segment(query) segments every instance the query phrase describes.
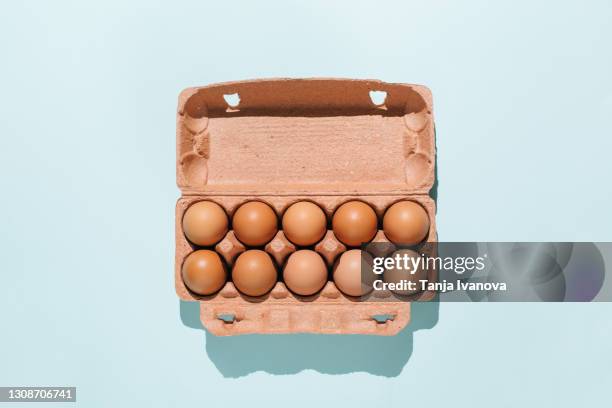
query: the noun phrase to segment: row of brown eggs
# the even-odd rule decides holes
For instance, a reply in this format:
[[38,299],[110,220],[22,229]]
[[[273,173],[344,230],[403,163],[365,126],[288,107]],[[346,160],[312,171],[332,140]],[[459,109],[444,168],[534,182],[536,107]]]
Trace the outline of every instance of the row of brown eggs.
[[[213,246],[224,238],[229,228],[229,219],[223,208],[212,201],[200,201],[190,206],[186,211],[182,220],[183,231],[187,239],[195,245],[203,247]],[[404,200],[393,204],[385,212],[383,218],[383,231],[390,242],[410,245],[416,244],[426,239],[430,226],[429,216],[422,206],[412,201]],[[367,204],[361,201],[354,200],[342,204],[332,215],[332,229],[337,239],[349,247],[356,247],[373,239],[377,232],[378,222],[375,211]],[[260,247],[271,241],[278,231],[278,223],[276,214],[270,206],[260,201],[250,201],[241,205],[235,212],[232,218],[232,228],[237,239],[247,246]],[[327,219],[323,210],[317,205],[309,201],[300,201],[291,205],[282,216],[282,229],[286,238],[294,244],[302,247],[314,245],[322,239],[327,230]]]
[[[266,252],[256,249],[251,249],[238,256],[231,271],[231,279],[237,289],[245,295],[255,297],[262,296],[270,292],[277,282],[277,269],[271,257]],[[289,290],[298,295],[305,296],[314,295],[323,289],[328,279],[327,267],[321,256],[315,251],[304,249],[291,253],[283,268],[283,281]],[[209,250],[198,250],[188,255],[182,267],[182,275],[185,285],[194,293],[204,296],[214,294],[225,285],[227,276],[225,266],[218,254]],[[346,295],[356,297],[365,295],[372,290],[373,274],[363,275],[362,262],[371,263],[371,256],[356,248],[343,253],[334,265],[332,277],[337,288]],[[400,270],[390,269],[385,271],[384,280],[388,282],[397,282],[408,279],[423,279],[423,269],[416,275]],[[417,253],[411,250],[405,249],[397,252],[407,253],[412,257],[418,257]],[[399,291],[398,294],[408,295],[412,293]]]
[[[277,282],[277,270],[272,258],[265,251],[254,249],[240,254],[234,263],[231,273],[231,278],[238,290],[243,293],[250,296],[261,296],[270,291]],[[182,265],[182,275],[185,285],[193,292],[200,295],[210,295],[221,289],[226,282],[227,277],[226,268],[220,257],[216,252],[208,250],[198,250],[189,254]],[[299,269],[307,264],[309,270],[305,273],[297,273],[302,277],[308,278],[311,286],[315,285],[313,293],[319,292],[327,279],[327,272],[325,264],[316,252],[308,250],[303,250],[292,254],[285,267],[286,280],[291,281],[293,275],[291,271]],[[302,282],[299,282],[296,288],[299,293]],[[302,291],[304,295],[313,294]],[[321,287],[318,287],[318,281],[321,281]]]

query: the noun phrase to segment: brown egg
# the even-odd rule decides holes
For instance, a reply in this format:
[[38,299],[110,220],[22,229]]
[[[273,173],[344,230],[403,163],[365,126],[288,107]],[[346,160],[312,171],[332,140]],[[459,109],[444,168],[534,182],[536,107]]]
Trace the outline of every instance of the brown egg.
[[313,250],[299,250],[290,255],[285,266],[283,273],[283,278],[286,285],[291,291],[299,295],[306,296],[312,295],[320,291],[326,283],[328,275],[326,264],[321,256]]
[[251,246],[263,246],[273,238],[277,232],[277,219],[276,214],[270,206],[260,201],[250,201],[240,206],[233,216],[232,224],[235,235],[243,244]]
[[234,264],[232,272],[232,279],[234,284],[239,291],[250,296],[261,296],[269,292],[274,286],[277,280],[277,272],[274,264],[270,256],[265,252],[261,250],[249,250],[239,255]]
[[335,284],[340,291],[349,296],[363,296],[372,291],[375,278],[372,268],[373,261],[371,255],[358,249],[353,249],[343,253],[335,264],[333,272],[333,279]]
[[375,235],[377,231],[377,219],[376,214],[370,206],[360,201],[350,201],[340,206],[333,215],[332,225],[335,236],[343,243],[349,246],[358,246],[371,240]]
[[282,226],[285,237],[293,243],[297,245],[304,246],[313,245],[322,239],[326,232],[326,219],[325,214],[321,208],[312,202],[305,201],[301,201],[291,205],[285,212],[282,219]]
[[186,237],[189,241],[196,245],[203,246],[211,246],[219,242],[224,237],[228,230],[228,219],[226,214],[222,207],[211,201],[201,201],[191,205],[184,214],[182,221],[183,230]]
[[[388,257],[391,258],[401,257],[400,268],[393,267],[385,270],[383,277],[383,280],[388,283],[401,283],[407,288],[403,289],[392,289],[391,291],[400,295],[411,295],[420,292],[421,283],[418,281],[427,279],[427,270],[421,267],[421,262],[417,260],[422,257],[415,251],[407,249],[402,249],[395,252]],[[406,282],[413,282],[413,290],[409,289]],[[415,259],[418,263],[416,269],[414,267],[414,263],[409,259]]]
[[226,281],[226,272],[225,267],[218,254],[210,250],[197,250],[187,256],[182,266],[182,277],[185,284],[192,292],[201,295],[210,295],[216,292],[222,288]]
[[420,243],[427,237],[429,231],[430,225],[428,214],[422,206],[412,201],[400,201],[388,208],[383,218],[383,230],[390,242],[412,245]]

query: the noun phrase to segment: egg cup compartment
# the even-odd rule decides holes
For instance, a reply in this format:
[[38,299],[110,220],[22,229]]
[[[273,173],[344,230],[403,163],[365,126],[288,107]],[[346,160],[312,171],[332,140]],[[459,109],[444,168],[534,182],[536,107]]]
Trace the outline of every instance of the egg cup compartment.
[[[175,285],[178,296],[185,301],[200,301],[202,305],[201,317],[204,325],[216,335],[251,333],[255,326],[254,315],[263,318],[257,333],[303,331],[305,323],[294,323],[305,315],[304,310],[294,311],[293,306],[309,309],[315,317],[308,317],[309,322],[322,320],[329,323],[325,330],[320,331],[317,325],[311,327],[308,332],[343,333],[394,334],[403,327],[405,307],[410,300],[430,300],[435,296],[435,292],[428,291],[405,297],[393,298],[393,293],[375,292],[361,298],[348,296],[342,293],[330,278],[319,293],[309,296],[300,296],[290,291],[282,281],[282,270],[288,255],[303,247],[297,247],[285,238],[282,230],[263,248],[276,262],[279,280],[271,291],[263,296],[253,297],[239,292],[229,278],[234,259],[241,253],[251,248],[237,241],[231,228],[223,239],[213,248],[225,260],[228,267],[228,281],[220,291],[210,296],[200,296],[189,291],[184,284],[181,273],[182,262],[189,253],[201,248],[190,243],[184,235],[181,221],[187,208],[196,202],[207,200],[217,203],[226,211],[230,220],[238,207],[247,202],[255,200],[268,204],[276,213],[279,221],[287,208],[297,202],[307,200],[315,203],[323,209],[328,221],[328,230],[323,239],[314,245],[305,248],[312,249],[321,255],[326,261],[330,273],[335,260],[349,248],[336,239],[331,228],[331,218],[338,207],[349,201],[358,200],[370,205],[378,217],[379,231],[371,242],[388,242],[381,228],[383,216],[387,208],[398,201],[407,200],[417,202],[425,209],[430,219],[430,227],[426,242],[436,241],[435,202],[428,196],[379,195],[367,196],[360,195],[290,196],[200,196],[185,196],[178,201],[176,208],[176,244]],[[282,327],[289,325],[288,331],[268,325],[280,319],[281,313],[277,311],[281,305],[289,310]],[[374,318],[378,315],[401,316],[397,321],[378,324]],[[244,312],[258,304],[274,306],[276,311],[270,316],[264,308],[257,308],[257,312]],[[219,316],[238,315],[230,325]],[[342,313],[326,312],[328,306],[334,310],[341,305]],[[428,280],[432,281],[436,279],[435,271],[429,271]],[[220,312],[211,315],[207,305]],[[354,314],[347,312],[355,307]],[[349,316],[358,319],[352,322]]]
[[[181,268],[185,257],[197,247],[188,242],[182,230],[182,218],[186,209],[196,201],[209,200],[220,205],[231,219],[237,208],[246,201],[263,201],[273,208],[278,218],[279,232],[263,248],[276,262],[280,279],[284,261],[289,255],[300,248],[288,241],[282,230],[281,217],[288,207],[298,201],[312,201],[322,208],[327,218],[327,233],[319,242],[306,248],[314,250],[323,257],[330,271],[337,257],[349,248],[335,238],[331,225],[333,213],[341,204],[353,200],[363,201],[373,208],[378,218],[378,233],[373,241],[385,242],[386,238],[382,230],[382,218],[386,209],[395,202],[409,200],[419,203],[429,215],[430,227],[426,241],[436,241],[435,204],[428,194],[434,180],[435,152],[431,94],[427,88],[418,85],[390,84],[378,81],[331,79],[280,79],[228,83],[184,90],[180,95],[177,119],[177,182],[182,194],[176,205],[176,244],[175,277],[176,292],[182,300],[200,302],[202,323],[212,333],[218,335],[309,332],[394,335],[407,325],[410,319],[410,302],[388,301],[390,294],[378,293],[364,300],[345,296],[330,279],[319,293],[311,296],[298,296],[291,292],[281,280],[264,296],[252,297],[241,294],[229,280],[219,292],[209,296],[196,296],[182,283]],[[249,248],[235,237],[230,222],[229,233],[212,248],[227,262],[229,279],[232,264],[238,255]],[[424,291],[411,299],[427,300],[436,294]],[[383,101],[372,99],[372,92],[385,94]]]

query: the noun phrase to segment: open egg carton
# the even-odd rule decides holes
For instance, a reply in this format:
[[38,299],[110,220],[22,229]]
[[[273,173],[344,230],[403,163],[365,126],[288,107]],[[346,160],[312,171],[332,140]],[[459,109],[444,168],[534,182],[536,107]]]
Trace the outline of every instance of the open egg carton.
[[[339,205],[352,200],[363,201],[373,208],[378,218],[378,232],[373,241],[388,242],[382,230],[382,218],[387,208],[398,201],[409,200],[419,203],[429,215],[430,227],[425,241],[436,242],[435,203],[428,194],[434,182],[435,148],[431,93],[426,87],[418,85],[394,84],[371,80],[321,79],[268,79],[218,84],[185,89],[179,96],[177,123],[177,182],[182,194],[176,205],[176,230],[175,281],[177,294],[183,301],[200,301],[201,321],[210,332],[217,335],[312,332],[317,333],[394,335],[406,326],[410,319],[410,302],[385,302],[380,295],[373,295],[364,300],[344,295],[330,278],[321,291],[311,296],[296,296],[282,281],[282,273],[271,291],[264,296],[252,297],[242,294],[229,279],[217,294],[200,296],[190,291],[183,282],[181,268],[186,257],[198,248],[186,239],[182,226],[183,215],[191,204],[205,200],[219,204],[231,219],[236,209],[246,202],[255,200],[267,203],[276,213],[279,220],[286,209],[294,203],[304,200],[316,203],[327,214],[328,230],[323,239],[311,248],[322,256],[331,272],[334,262],[348,248],[335,237],[331,227],[332,216]],[[248,248],[237,239],[230,225],[226,236],[210,249],[218,252],[230,271],[237,256]],[[279,230],[275,237],[262,248],[273,258],[280,271],[288,256],[298,249]],[[427,300],[436,295],[430,291],[414,295],[413,300]]]

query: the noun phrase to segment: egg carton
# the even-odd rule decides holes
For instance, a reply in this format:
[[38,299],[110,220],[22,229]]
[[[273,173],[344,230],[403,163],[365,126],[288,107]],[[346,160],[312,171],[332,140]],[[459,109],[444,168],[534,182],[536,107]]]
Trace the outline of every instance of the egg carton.
[[[251,200],[263,201],[272,207],[279,218],[291,204],[303,200],[315,202],[323,209],[329,222],[335,210],[343,203],[353,200],[363,200],[375,210],[380,224],[385,210],[396,201],[411,200],[423,205],[429,216],[430,228],[426,242],[436,242],[435,203],[428,194],[434,182],[435,150],[431,94],[427,88],[418,85],[392,84],[371,80],[323,79],[270,79],[227,83],[183,90],[179,98],[177,121],[177,182],[182,194],[176,205],[175,285],[178,296],[183,300],[200,302],[202,324],[214,335],[228,335],[255,333],[292,333],[301,332],[394,335],[406,326],[410,319],[410,302],[386,301],[384,291],[360,300],[346,296],[330,280],[318,294],[306,297],[295,295],[280,280],[266,296],[254,298],[240,293],[230,280],[216,295],[199,296],[189,291],[182,281],[181,269],[184,258],[196,248],[184,236],[181,220],[186,209],[196,201],[211,200],[222,206],[230,218],[240,205]],[[313,247],[326,261],[330,270],[334,261],[347,248],[335,238],[330,223],[327,235]],[[285,238],[282,229],[264,248],[280,267],[296,247]],[[237,240],[231,230],[213,249],[231,266],[238,255],[247,248]],[[411,300],[430,300],[436,293],[424,292],[412,296]],[[388,242],[380,229],[373,241]],[[427,279],[435,279],[433,270]]]

